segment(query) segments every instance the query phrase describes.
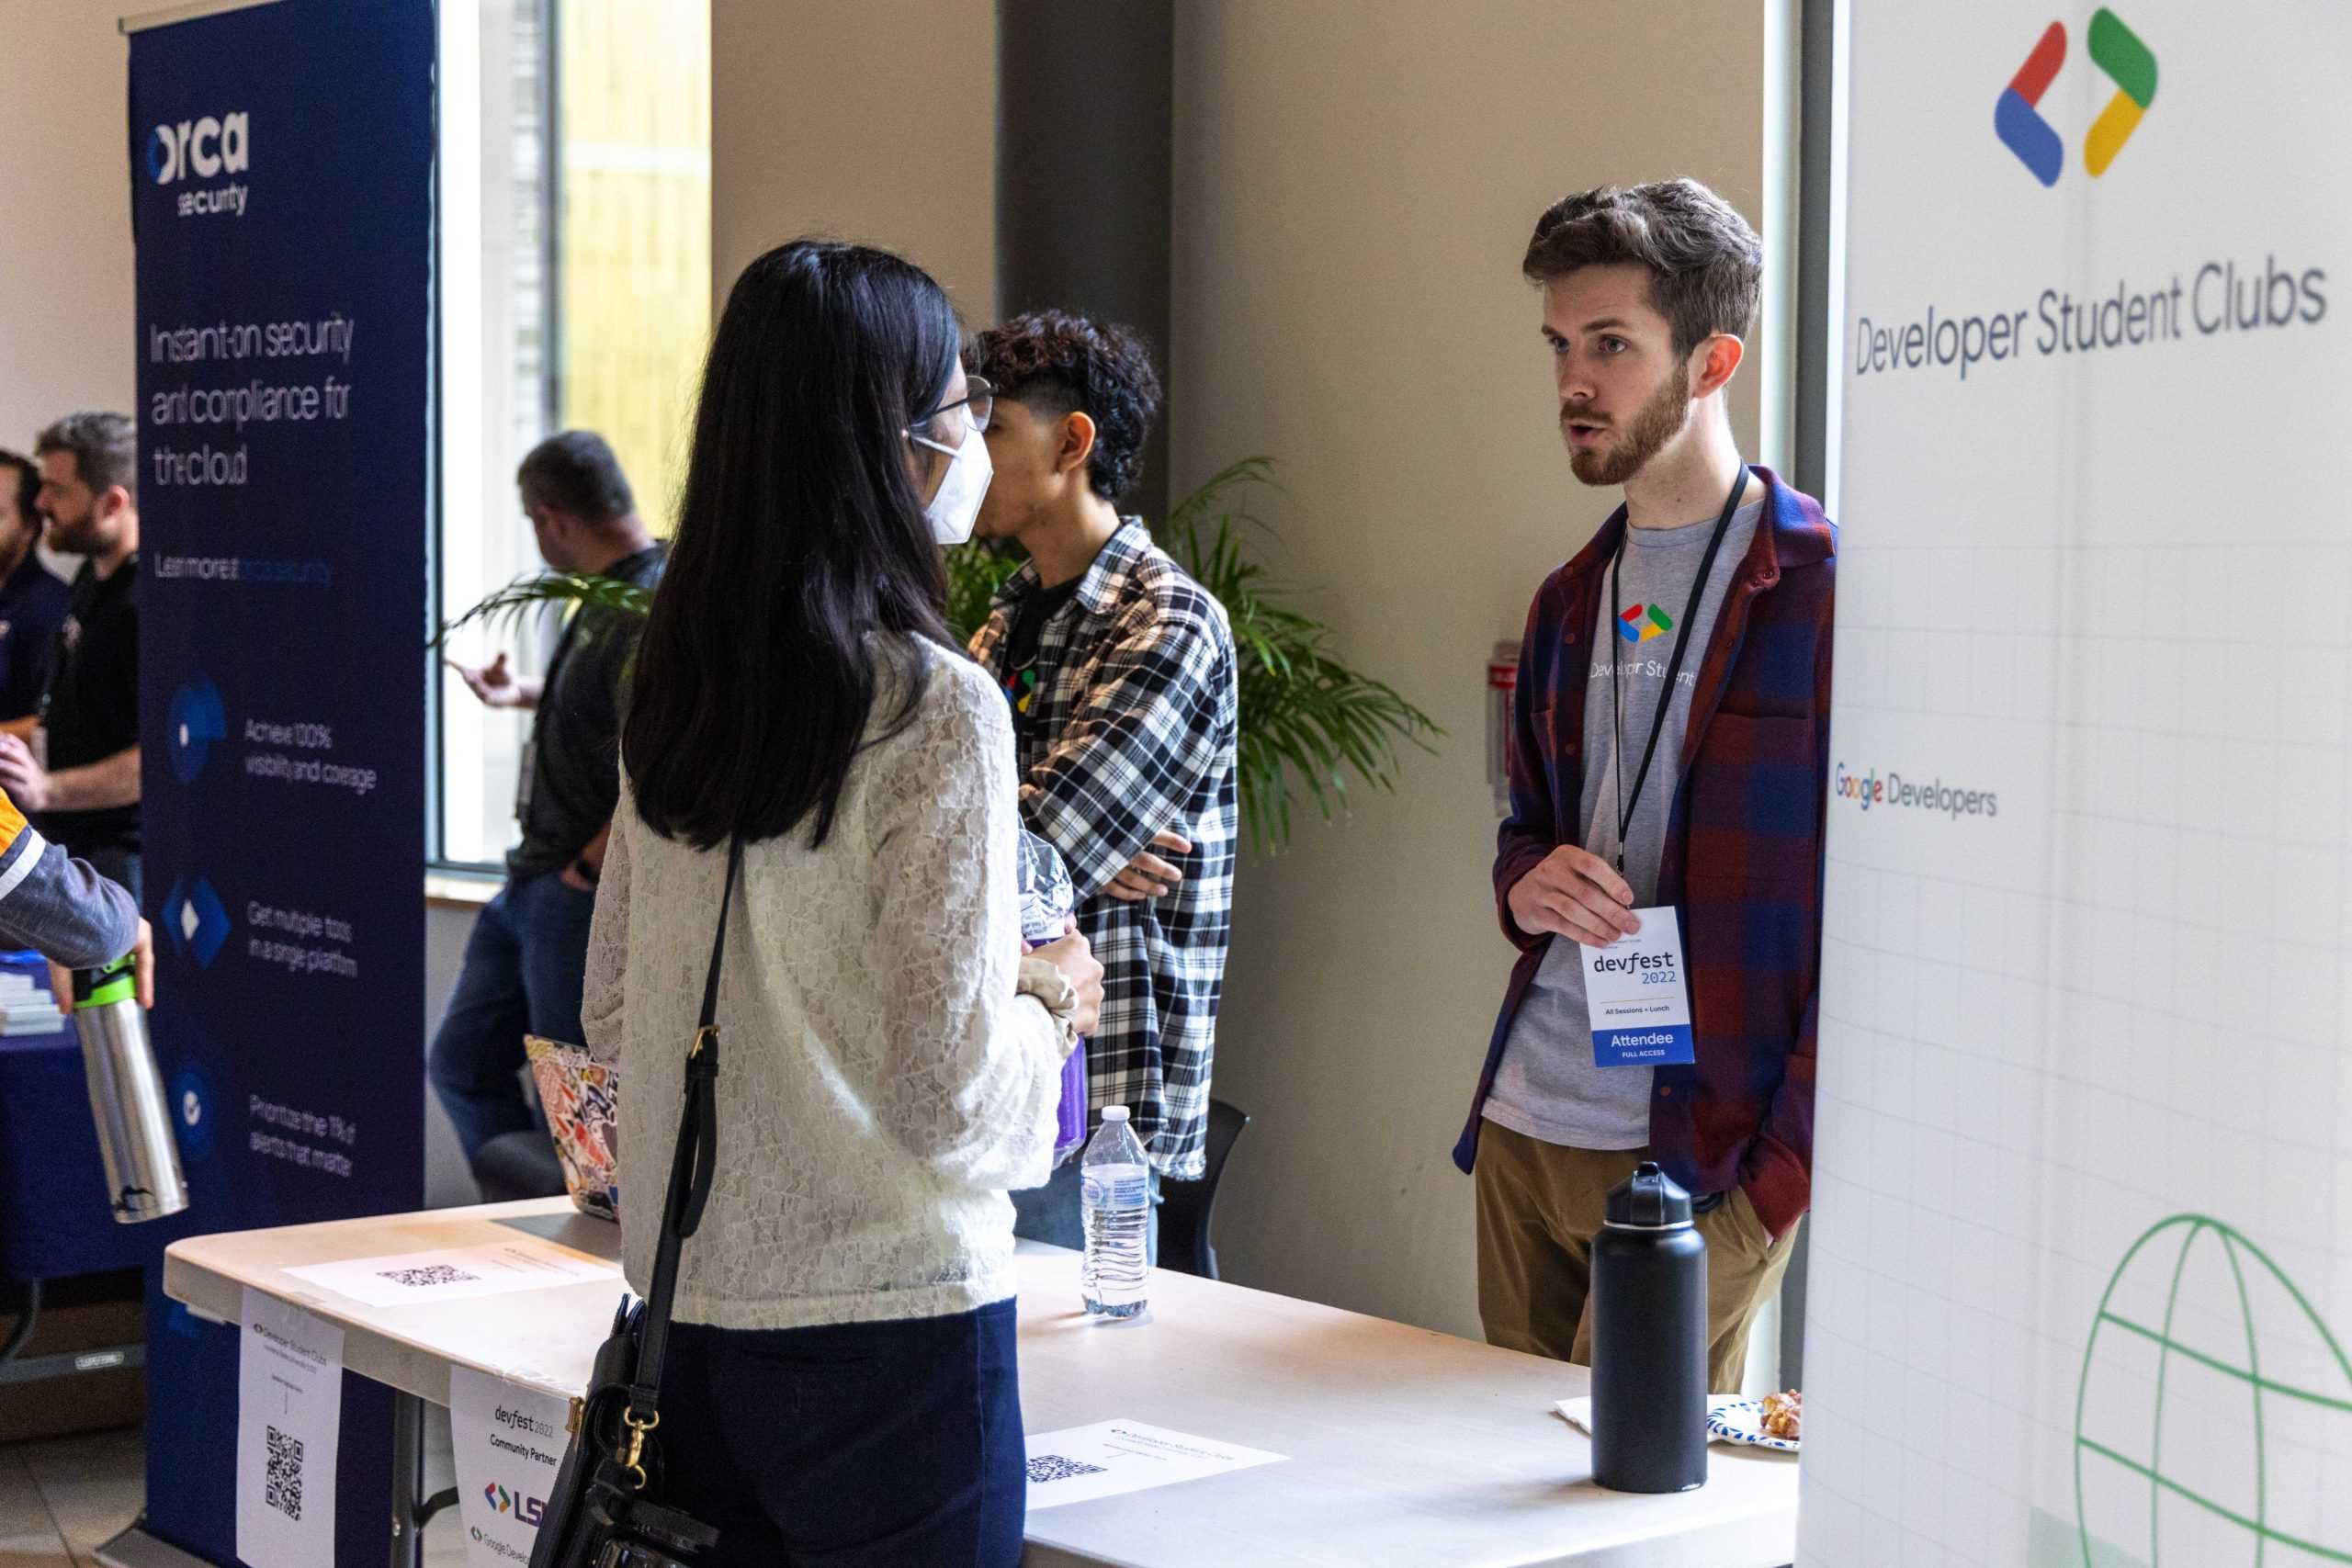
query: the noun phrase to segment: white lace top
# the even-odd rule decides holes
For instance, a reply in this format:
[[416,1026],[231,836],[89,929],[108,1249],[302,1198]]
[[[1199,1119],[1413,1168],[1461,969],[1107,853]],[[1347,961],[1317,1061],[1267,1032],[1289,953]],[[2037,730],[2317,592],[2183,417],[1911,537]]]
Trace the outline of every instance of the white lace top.
[[[931,684],[909,727],[852,765],[829,840],[811,851],[807,829],[747,847],[722,968],[716,1171],[701,1229],[684,1247],[674,1316],[733,1328],[760,1329],[953,1314],[1013,1295],[1012,1207],[1004,1192],[1047,1179],[1061,1062],[1060,1027],[1035,997],[1015,993],[1020,957],[1013,741],[1006,701],[980,669],[962,658],[930,649]],[[646,1290],[681,1104],[684,1057],[695,1032],[728,856],[665,840],[639,820],[625,780],[591,933],[583,1020],[591,1053],[620,1067],[620,1153],[625,1269],[632,1289]],[[879,720],[898,705],[887,680],[874,707]]]

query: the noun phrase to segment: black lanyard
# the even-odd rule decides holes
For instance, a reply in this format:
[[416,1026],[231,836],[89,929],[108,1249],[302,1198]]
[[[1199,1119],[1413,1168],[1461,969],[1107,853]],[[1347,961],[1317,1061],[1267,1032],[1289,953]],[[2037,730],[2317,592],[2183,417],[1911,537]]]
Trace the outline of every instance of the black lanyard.
[[[1622,697],[1619,657],[1611,649],[1612,737],[1615,748],[1615,765],[1612,775],[1618,804],[1619,831],[1615,867],[1622,876],[1631,819],[1644,789],[1668,712],[1674,699],[1676,681],[1686,653],[1691,627],[1703,601],[1712,569],[1749,479],[1749,469],[1741,464],[1698,570],[1689,604],[1679,626],[1661,694],[1630,797],[1625,792],[1623,773]],[[1611,562],[1611,637],[1620,635],[1616,628],[1623,625],[1618,580],[1626,539],[1622,535]]]

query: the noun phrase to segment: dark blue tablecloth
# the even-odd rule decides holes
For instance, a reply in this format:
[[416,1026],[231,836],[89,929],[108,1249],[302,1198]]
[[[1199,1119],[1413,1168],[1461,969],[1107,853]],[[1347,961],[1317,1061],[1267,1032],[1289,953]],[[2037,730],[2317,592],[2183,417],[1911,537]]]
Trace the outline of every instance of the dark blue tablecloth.
[[99,1136],[89,1122],[89,1090],[83,1086],[83,1047],[67,1031],[0,1040],[0,1277],[20,1281],[141,1266],[159,1251],[142,1234],[144,1224],[116,1224],[106,1200],[106,1169],[99,1162]]
[[[165,1246],[191,1231],[188,1215],[128,1225],[115,1222],[89,1105],[78,1038],[69,1027],[50,1034],[0,1037],[0,1280],[17,1282],[159,1264]],[[47,967],[34,953],[0,953],[0,969],[31,975],[46,989]]]
[[141,1234],[149,1227],[115,1223],[89,1107],[77,1037],[68,1029],[49,1035],[0,1038],[0,1277],[20,1281],[144,1265],[159,1255],[160,1246]]

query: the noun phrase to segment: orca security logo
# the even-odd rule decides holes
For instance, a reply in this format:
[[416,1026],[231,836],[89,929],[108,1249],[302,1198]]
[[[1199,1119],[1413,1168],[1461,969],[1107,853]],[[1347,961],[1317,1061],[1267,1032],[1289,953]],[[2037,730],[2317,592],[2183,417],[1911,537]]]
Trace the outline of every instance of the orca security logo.
[[[212,181],[246,173],[250,165],[250,116],[244,111],[155,125],[147,142],[147,165],[156,186],[168,186],[190,181]],[[247,185],[232,177],[224,183],[180,192],[174,204],[179,217],[224,213],[242,218],[250,194]]]
[[182,956],[192,958],[200,968],[209,968],[230,934],[231,921],[226,909],[209,883],[201,876],[182,879],[172,890],[164,905],[165,927],[171,944]]
[[[2093,178],[2103,175],[2141,122],[2154,97],[2159,70],[2153,51],[2110,10],[2103,6],[2092,16],[2086,47],[2091,61],[2119,89],[2087,131],[2083,151],[2084,166]],[[2059,132],[2040,111],[2040,102],[2064,62],[2068,39],[2064,24],[2053,19],[1996,101],[1995,118],[1996,134],[2045,188],[2055,185],[2063,171],[2065,147]]]
[[176,690],[169,710],[168,750],[174,775],[183,784],[192,784],[202,772],[211,744],[226,739],[225,708],[220,693],[210,681],[200,674]]

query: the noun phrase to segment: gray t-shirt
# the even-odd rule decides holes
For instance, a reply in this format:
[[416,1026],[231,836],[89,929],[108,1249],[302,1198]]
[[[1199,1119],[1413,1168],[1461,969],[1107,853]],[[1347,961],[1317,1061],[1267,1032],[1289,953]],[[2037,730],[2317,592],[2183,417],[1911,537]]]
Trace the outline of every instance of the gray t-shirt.
[[[1580,847],[1612,861],[1619,847],[1618,745],[1612,743],[1611,657],[1621,694],[1624,788],[1631,790],[1657,708],[1682,615],[1716,518],[1670,529],[1630,529],[1619,566],[1618,604],[1632,625],[1613,625],[1606,577],[1597,614],[1584,706]],[[1563,936],[1553,940],[1514,1019],[1483,1116],[1543,1143],[1594,1150],[1636,1149],[1648,1143],[1653,1070],[1646,1066],[1598,1066],[1594,1061],[1580,946]],[[1697,676],[1731,581],[1747,554],[1763,510],[1760,500],[1736,512],[1711,572],[1650,768],[1625,833],[1623,873],[1640,908],[1655,904],[1668,816],[1680,777],[1679,762]]]

